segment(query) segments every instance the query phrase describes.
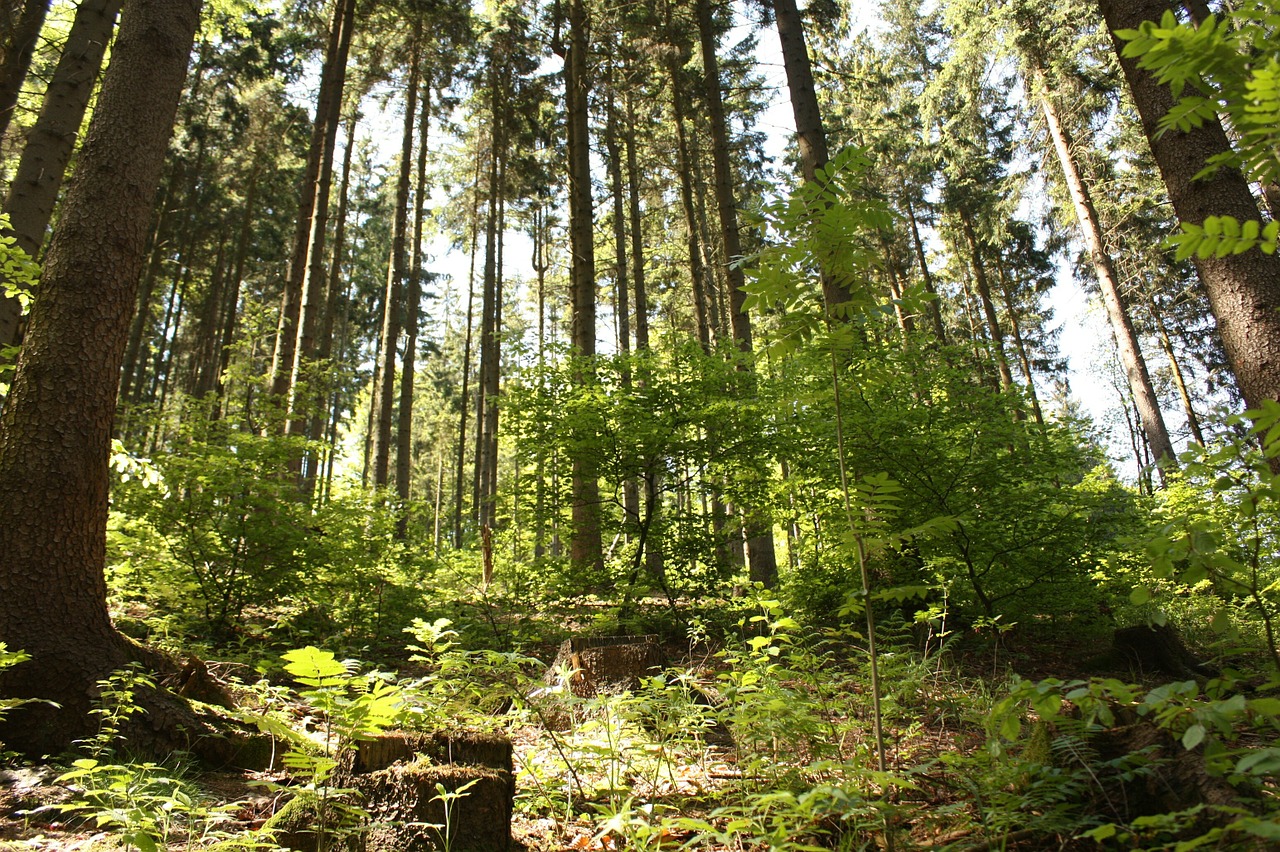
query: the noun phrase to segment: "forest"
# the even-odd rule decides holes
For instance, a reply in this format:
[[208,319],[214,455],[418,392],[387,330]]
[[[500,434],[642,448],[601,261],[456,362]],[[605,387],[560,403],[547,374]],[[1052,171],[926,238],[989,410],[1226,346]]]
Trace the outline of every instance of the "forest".
[[0,850],[504,851],[509,850],[1266,850],[1280,840],[1280,0],[317,0],[0,0]]

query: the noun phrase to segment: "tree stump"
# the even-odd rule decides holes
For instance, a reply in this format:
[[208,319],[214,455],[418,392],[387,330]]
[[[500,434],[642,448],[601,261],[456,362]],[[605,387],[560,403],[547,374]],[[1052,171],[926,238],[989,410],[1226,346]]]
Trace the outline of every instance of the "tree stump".
[[665,667],[666,661],[657,637],[653,635],[642,636],[580,637],[567,640],[561,645],[555,661],[546,677],[547,683],[554,683],[560,672],[567,671],[572,672],[565,686],[576,696],[587,698],[600,694],[614,694],[638,689],[641,678]]
[[355,787],[364,794],[373,824],[366,837],[365,852],[430,852],[447,848],[456,852],[505,852],[510,849],[510,826],[512,807],[512,782],[508,773],[480,766],[437,765],[425,757],[409,764],[399,763],[357,778]]
[[[423,732],[386,732],[341,754],[333,785],[355,791],[370,820],[359,845],[363,852],[430,852],[447,848],[456,852],[506,852],[510,847],[510,824],[515,790],[513,749],[510,740],[501,734],[458,731]],[[314,806],[309,807],[306,795],[293,799],[267,825],[277,831],[275,842],[297,852],[314,852]]]
[[1192,679],[1198,677],[1214,677],[1217,673],[1213,667],[1200,660],[1187,648],[1174,628],[1169,624],[1157,626],[1136,626],[1118,629],[1114,632],[1113,653],[1118,663],[1129,666],[1136,674],[1159,674],[1182,679]]

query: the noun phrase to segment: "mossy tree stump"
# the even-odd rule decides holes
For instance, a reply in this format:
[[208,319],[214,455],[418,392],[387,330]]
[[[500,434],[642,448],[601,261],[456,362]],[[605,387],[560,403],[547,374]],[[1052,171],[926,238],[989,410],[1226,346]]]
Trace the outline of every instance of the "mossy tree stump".
[[575,696],[587,698],[600,694],[614,694],[638,689],[641,679],[665,667],[666,661],[657,637],[652,635],[605,637],[578,637],[567,640],[560,646],[556,659],[547,675],[548,682],[554,682],[560,672],[572,672],[566,685]]
[[[472,732],[388,732],[361,743],[341,755],[333,785],[355,792],[344,803],[357,800],[368,816],[367,827],[346,847],[370,852],[431,852],[447,848],[456,852],[506,852],[510,847],[510,825],[515,789],[512,743],[502,734]],[[277,831],[276,843],[299,852],[315,852],[315,829],[307,820],[315,815],[314,803],[308,808],[307,796],[292,800],[268,825]]]

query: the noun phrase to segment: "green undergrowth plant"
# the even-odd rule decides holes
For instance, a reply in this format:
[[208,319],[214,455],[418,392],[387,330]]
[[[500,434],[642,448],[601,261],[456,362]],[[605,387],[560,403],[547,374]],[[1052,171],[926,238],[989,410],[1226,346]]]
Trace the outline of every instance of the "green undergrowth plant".
[[408,696],[389,674],[378,672],[361,673],[358,661],[337,659],[332,652],[309,645],[283,654],[284,669],[301,687],[297,694],[318,718],[315,737],[283,721],[263,715],[258,723],[265,731],[292,744],[283,761],[297,782],[294,790],[300,805],[313,819],[312,830],[318,852],[323,852],[363,829],[370,815],[359,803],[355,791],[334,784],[341,753],[359,741],[370,739],[407,718],[409,703]]
[[[1075,831],[1091,839],[1131,845],[1167,843],[1179,850],[1244,847],[1280,840],[1280,804],[1271,785],[1280,769],[1280,749],[1273,746],[1280,731],[1280,682],[1272,680],[1250,698],[1231,675],[1201,683],[1194,681],[1173,682],[1149,688],[1113,679],[1023,681],[1015,678],[1008,695],[997,704],[990,718],[990,752],[997,756],[1022,755],[1018,770],[1040,779],[1057,778],[1058,804],[1075,806]],[[1196,752],[1196,770],[1231,792],[1169,812],[1131,813],[1115,792],[1136,777],[1162,777],[1179,758],[1178,752]],[[1163,732],[1167,739],[1130,752],[1100,758],[1093,749],[1099,735],[1126,725],[1134,718]],[[1051,736],[1056,754],[1037,753],[1034,738]],[[1181,785],[1195,782],[1179,775]],[[1074,744],[1069,752],[1062,743]]]
[[224,849],[272,848],[268,839],[251,831],[230,829],[240,802],[216,803],[190,779],[185,756],[177,753],[165,763],[133,760],[123,749],[122,731],[129,719],[141,712],[135,693],[156,688],[153,680],[136,666],[122,669],[98,682],[99,694],[94,712],[100,723],[94,736],[78,744],[87,755],[73,760],[70,769],[59,777],[57,782],[72,788],[74,799],[48,808],[90,819],[99,828],[113,830],[126,850],[135,849],[145,852],[177,848],[190,850],[215,844]]

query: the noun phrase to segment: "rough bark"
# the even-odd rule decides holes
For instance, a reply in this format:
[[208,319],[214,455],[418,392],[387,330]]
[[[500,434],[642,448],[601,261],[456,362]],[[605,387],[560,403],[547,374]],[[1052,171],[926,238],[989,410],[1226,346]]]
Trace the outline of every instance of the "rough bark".
[[[339,30],[336,54],[325,64],[332,91],[325,93],[317,107],[317,125],[323,127],[322,146],[306,249],[306,261],[301,283],[297,338],[289,368],[288,401],[289,417],[286,424],[287,434],[304,434],[308,428],[308,409],[318,410],[321,406],[315,390],[300,399],[299,393],[307,377],[307,368],[316,356],[316,339],[324,312],[329,303],[325,265],[325,245],[329,219],[329,206],[333,177],[335,151],[346,77],[346,68],[354,25],[355,0],[339,0],[334,14]],[[313,464],[304,474],[306,481],[314,478]]]
[[105,561],[109,450],[118,379],[146,245],[148,225],[200,11],[201,0],[126,0],[116,47],[47,258],[24,349],[17,366],[11,399],[0,422],[0,500],[9,515],[0,530],[0,641],[29,652],[34,660],[0,675],[0,693],[53,700],[61,706],[31,705],[11,715],[0,730],[0,740],[28,754],[54,753],[91,729],[90,704],[96,681],[137,654],[111,624],[106,608]]
[[[1280,400],[1280,255],[1267,255],[1257,251],[1194,260],[1207,293],[1231,365],[1247,406],[1257,408],[1266,400]],[[1240,170],[1223,166],[1211,178],[1192,180],[1210,157],[1229,150],[1229,140],[1216,118],[1188,132],[1159,130],[1159,122],[1175,104],[1170,89],[1132,59],[1121,56],[1120,63],[1153,153],[1179,220],[1200,225],[1209,216],[1230,215],[1241,221],[1260,219],[1259,208]],[[1163,0],[1098,0],[1109,31],[1138,27],[1143,20],[1158,20],[1169,5]],[[1117,55],[1121,55],[1124,43],[1112,36]]]
[[426,161],[430,116],[430,85],[423,87],[421,113],[419,123],[419,146],[416,165],[414,225],[406,313],[406,338],[401,377],[397,432],[396,483],[397,496],[401,503],[396,529],[397,538],[403,539],[407,536],[408,514],[408,502],[411,490],[413,405],[417,342],[423,278],[421,249],[426,195]]
[[[98,76],[107,45],[113,33],[121,0],[85,0],[78,7],[59,60],[46,90],[39,116],[28,134],[4,207],[10,218],[10,233],[29,256],[38,257],[66,169],[71,157],[91,94]],[[17,343],[20,308],[17,300],[0,297],[0,347]]]
[[[803,22],[797,8],[795,0],[773,0],[773,7],[795,123],[803,177],[806,182],[816,182],[818,170],[827,164],[829,157],[827,143],[805,38]],[[824,273],[822,279],[824,301],[829,312],[834,307],[850,301],[851,296],[847,288],[832,276]]]

